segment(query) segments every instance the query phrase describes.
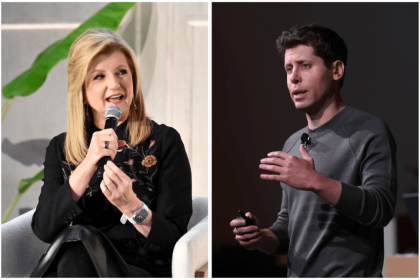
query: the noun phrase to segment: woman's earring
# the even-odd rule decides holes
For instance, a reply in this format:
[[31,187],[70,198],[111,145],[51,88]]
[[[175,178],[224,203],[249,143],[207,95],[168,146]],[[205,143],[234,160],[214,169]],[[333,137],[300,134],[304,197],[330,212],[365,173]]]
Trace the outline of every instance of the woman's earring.
[[135,110],[137,110],[137,106],[138,105],[134,104],[135,106]]

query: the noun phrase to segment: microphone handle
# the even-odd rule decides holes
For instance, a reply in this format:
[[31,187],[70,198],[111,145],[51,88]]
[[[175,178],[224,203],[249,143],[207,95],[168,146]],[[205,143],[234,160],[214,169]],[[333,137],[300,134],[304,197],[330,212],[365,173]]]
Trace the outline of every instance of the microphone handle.
[[[104,166],[107,162],[107,161],[112,159],[108,156],[104,156],[106,157],[101,158],[98,164],[97,177],[98,179],[102,179],[103,177],[104,170]],[[104,129],[112,128],[115,132],[118,124],[118,120],[117,119],[113,117],[110,117],[106,119],[105,127]]]
[[107,161],[112,159],[108,156],[104,156],[106,157],[101,158],[98,164],[97,174],[97,178],[100,179],[104,178],[103,177],[104,171],[104,166],[107,162]]

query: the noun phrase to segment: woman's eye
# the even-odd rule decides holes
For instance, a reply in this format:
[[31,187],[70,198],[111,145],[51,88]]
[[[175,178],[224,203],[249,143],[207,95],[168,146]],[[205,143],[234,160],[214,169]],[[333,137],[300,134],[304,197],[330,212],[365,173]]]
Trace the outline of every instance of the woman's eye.
[[105,76],[102,74],[100,74],[96,76],[95,75],[94,80],[100,80],[104,78]]
[[122,75],[127,74],[127,71],[125,70],[121,70],[117,72],[119,73],[118,74]]

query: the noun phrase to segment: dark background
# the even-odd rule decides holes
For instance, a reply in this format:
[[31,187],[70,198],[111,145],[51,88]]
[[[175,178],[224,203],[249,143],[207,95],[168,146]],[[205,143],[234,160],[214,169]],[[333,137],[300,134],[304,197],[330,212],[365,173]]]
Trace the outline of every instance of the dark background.
[[257,251],[248,251],[240,247],[235,239],[229,224],[239,209],[245,212],[250,211],[259,218],[261,228],[268,228],[275,220],[281,204],[281,189],[278,182],[260,180],[259,161],[269,152],[282,149],[284,143],[291,134],[307,125],[305,113],[295,109],[288,92],[282,58],[276,50],[275,42],[282,32],[289,29],[295,24],[317,23],[330,28],[337,32],[345,41],[349,50],[344,85],[340,93],[346,103],[377,116],[387,123],[397,143],[398,198],[396,212],[398,253],[417,246],[418,236],[410,222],[400,194],[410,192],[418,192],[418,3],[212,3],[212,207],[213,277],[248,277],[285,276],[285,258],[267,256]]

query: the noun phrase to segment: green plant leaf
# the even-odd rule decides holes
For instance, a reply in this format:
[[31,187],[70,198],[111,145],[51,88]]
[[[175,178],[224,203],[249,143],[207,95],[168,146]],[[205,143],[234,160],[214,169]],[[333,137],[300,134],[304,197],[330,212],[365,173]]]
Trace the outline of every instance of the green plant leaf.
[[18,192],[19,194],[23,194],[28,188],[36,182],[42,180],[44,177],[44,169],[37,174],[33,177],[32,178],[22,179],[19,183],[18,188]]
[[6,98],[11,98],[17,96],[26,96],[31,94],[40,88],[45,80],[50,70],[60,61],[67,58],[72,43],[84,32],[90,28],[107,28],[116,31],[123,17],[128,10],[135,5],[135,2],[126,3],[122,2],[115,3],[111,3],[107,5],[83,23],[66,37],[56,42],[48,47],[41,53],[38,56],[31,67],[9,83],[3,87],[3,96]]

